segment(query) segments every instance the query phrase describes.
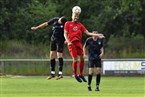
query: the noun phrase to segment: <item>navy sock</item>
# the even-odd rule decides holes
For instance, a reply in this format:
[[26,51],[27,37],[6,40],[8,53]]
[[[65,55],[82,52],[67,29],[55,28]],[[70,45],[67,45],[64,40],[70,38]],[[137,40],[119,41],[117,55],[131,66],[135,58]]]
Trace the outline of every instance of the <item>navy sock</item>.
[[101,74],[97,74],[96,77],[96,86],[99,86],[101,78]]
[[50,65],[51,71],[55,71],[55,59],[51,59],[50,61]]
[[59,71],[62,71],[63,69],[63,58],[58,58],[59,62]]
[[94,75],[89,74],[88,77],[88,86],[90,86],[92,81],[92,76]]

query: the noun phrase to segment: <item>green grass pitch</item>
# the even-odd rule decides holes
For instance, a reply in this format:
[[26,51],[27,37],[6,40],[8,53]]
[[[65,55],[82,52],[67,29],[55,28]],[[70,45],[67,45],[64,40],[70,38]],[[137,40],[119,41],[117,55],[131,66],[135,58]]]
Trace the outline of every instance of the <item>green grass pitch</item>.
[[94,91],[95,90],[95,77],[93,77],[92,86],[92,90],[94,90],[90,92],[87,89],[87,83],[78,83],[74,78],[68,77],[64,77],[63,79],[57,80],[53,79],[49,80],[46,80],[46,76],[27,76],[17,77],[19,76],[3,77],[1,75],[0,80],[0,97],[145,97],[145,77],[102,77],[100,87],[100,91],[98,92]]

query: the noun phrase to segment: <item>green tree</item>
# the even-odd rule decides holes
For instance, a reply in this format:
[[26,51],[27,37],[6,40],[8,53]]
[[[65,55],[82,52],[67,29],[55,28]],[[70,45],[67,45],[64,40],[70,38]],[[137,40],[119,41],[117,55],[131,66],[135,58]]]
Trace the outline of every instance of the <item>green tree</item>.
[[13,38],[13,34],[11,33],[13,33],[12,28],[13,24],[16,19],[15,15],[18,9],[22,7],[28,7],[29,4],[32,3],[33,0],[1,0],[0,3],[0,39],[11,39]]
[[14,34],[16,39],[21,39],[25,40],[30,43],[37,43],[35,44],[42,42],[42,43],[46,43],[49,42],[50,38],[51,31],[51,27],[43,29],[40,29],[36,31],[32,31],[31,28],[33,26],[35,26],[47,21],[51,18],[58,15],[57,14],[55,11],[56,7],[56,6],[49,2],[42,3],[38,1],[36,1],[32,4],[28,6],[30,7],[26,8],[22,8],[18,10],[16,16],[17,18],[15,22],[13,27],[15,31],[13,34]]

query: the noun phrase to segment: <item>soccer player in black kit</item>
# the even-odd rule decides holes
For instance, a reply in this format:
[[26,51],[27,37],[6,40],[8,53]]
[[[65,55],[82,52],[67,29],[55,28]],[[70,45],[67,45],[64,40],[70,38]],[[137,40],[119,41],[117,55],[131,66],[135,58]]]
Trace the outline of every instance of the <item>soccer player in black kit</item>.
[[50,25],[53,24],[52,32],[53,31],[51,38],[51,42],[50,47],[51,47],[50,56],[50,63],[51,73],[48,77],[47,79],[50,79],[55,77],[55,62],[56,64],[55,58],[57,53],[57,57],[59,61],[59,72],[57,77],[56,80],[63,78],[62,74],[63,66],[63,51],[65,38],[64,37],[64,25],[67,20],[66,19],[63,15],[62,17],[58,18],[60,17],[55,17],[51,19],[47,22],[45,22],[35,27],[31,27],[32,30],[37,30],[37,29],[45,27]]
[[[88,66],[89,70],[88,79],[88,91],[92,91],[91,86],[92,79],[94,71],[94,67],[96,67],[96,87],[95,91],[99,91],[99,86],[101,78],[101,59],[104,53],[103,44],[103,40],[94,36],[90,37],[86,40],[86,41],[83,47],[84,52],[84,56],[86,56],[86,53],[85,48],[88,47],[88,62],[89,62]],[[92,33],[97,33],[97,31],[93,31]]]

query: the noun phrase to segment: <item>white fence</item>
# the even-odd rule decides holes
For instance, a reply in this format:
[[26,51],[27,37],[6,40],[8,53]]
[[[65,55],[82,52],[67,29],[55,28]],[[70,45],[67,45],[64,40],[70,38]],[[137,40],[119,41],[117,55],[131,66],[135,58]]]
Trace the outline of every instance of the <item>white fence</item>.
[[[6,62],[49,62],[51,60],[49,59],[0,59],[0,64],[1,62],[0,68],[0,72],[1,70],[0,74],[3,74],[1,75],[5,74],[5,68]],[[65,62],[69,62],[73,60],[71,59],[64,59]],[[56,61],[58,61],[57,59]]]
[[[102,59],[102,70],[104,75],[110,74],[113,75],[111,74],[116,74],[127,73],[125,74],[132,73],[141,74],[145,74],[145,59]],[[1,74],[4,74],[5,72],[5,63],[8,62],[48,62],[51,60],[47,59],[0,59],[1,64],[0,67]],[[64,62],[70,62],[73,60],[71,59],[64,59]],[[86,63],[89,60],[85,60]],[[58,61],[57,59],[56,61]]]

